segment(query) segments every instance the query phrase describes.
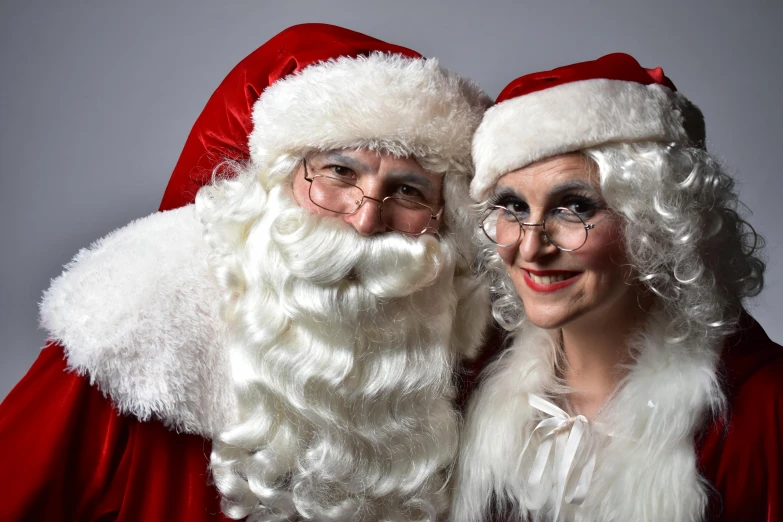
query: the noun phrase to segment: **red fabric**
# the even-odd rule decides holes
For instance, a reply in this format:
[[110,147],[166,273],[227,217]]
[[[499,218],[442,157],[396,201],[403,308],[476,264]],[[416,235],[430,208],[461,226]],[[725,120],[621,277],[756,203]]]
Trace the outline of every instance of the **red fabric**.
[[508,84],[497,98],[496,103],[535,92],[565,84],[579,81],[597,79],[608,79],[639,83],[644,85],[659,84],[665,86],[676,92],[676,88],[671,80],[665,76],[661,68],[647,69],[641,66],[632,56],[621,53],[613,53],[594,60],[574,64],[557,68],[550,71],[537,72],[520,77]]
[[61,346],[51,345],[44,349],[31,369],[0,406],[0,490],[4,499],[0,502],[0,519],[4,522],[27,521],[81,521],[204,522],[226,520],[219,511],[219,495],[210,482],[207,469],[211,447],[210,442],[198,436],[174,433],[165,428],[160,421],[140,422],[134,418],[121,415],[87,378],[67,371]]
[[180,207],[193,202],[199,188],[210,181],[213,169],[225,159],[246,159],[249,155],[247,139],[252,129],[251,115],[253,106],[265,88],[282,78],[315,63],[342,56],[355,57],[377,51],[404,55],[413,58],[422,57],[417,52],[400,46],[389,44],[363,34],[339,27],[325,24],[303,24],[291,27],[281,32],[244,59],[231,71],[213,94],[192,128],[165,192],[160,207],[161,211]]
[[783,398],[783,348],[770,340],[759,324],[749,317],[744,317],[741,326],[741,330],[727,341],[723,356],[725,387],[729,402],[729,411],[725,419],[712,423],[699,443],[699,464],[704,476],[715,489],[710,505],[710,520],[723,522],[736,521],[758,522],[783,520]]

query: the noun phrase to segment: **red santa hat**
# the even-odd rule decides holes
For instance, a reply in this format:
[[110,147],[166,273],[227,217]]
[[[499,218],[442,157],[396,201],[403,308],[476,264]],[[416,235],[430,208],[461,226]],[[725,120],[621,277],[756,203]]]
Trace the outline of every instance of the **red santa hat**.
[[487,192],[502,175],[545,158],[608,143],[649,141],[672,142],[693,146],[703,146],[705,136],[704,121],[701,111],[680,93],[661,68],[646,69],[628,54],[614,53],[598,59],[522,76],[511,82],[499,95],[494,106],[487,111],[473,139],[473,151],[476,173],[471,185],[471,196],[477,200],[485,199]]
[[365,147],[406,156],[434,156],[446,161],[452,171],[472,172],[470,153],[471,137],[490,101],[475,84],[441,68],[435,59],[426,60],[417,52],[342,28],[325,24],[302,24],[284,30],[248,56],[231,71],[212,96],[192,129],[165,193],[160,209],[169,210],[192,202],[199,188],[210,181],[213,169],[226,159],[249,160],[263,167],[282,155],[340,148]]

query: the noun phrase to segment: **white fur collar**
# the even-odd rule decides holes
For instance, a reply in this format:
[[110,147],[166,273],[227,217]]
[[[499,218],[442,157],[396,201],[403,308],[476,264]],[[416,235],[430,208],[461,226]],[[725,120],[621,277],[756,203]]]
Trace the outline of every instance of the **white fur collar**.
[[[602,431],[612,434],[598,450],[596,468],[587,498],[581,506],[563,504],[560,520],[593,521],[666,520],[697,521],[704,517],[708,487],[698,473],[694,437],[710,411],[718,410],[724,399],[715,373],[721,346],[687,350],[682,346],[670,346],[663,342],[663,325],[655,318],[635,344],[637,354],[622,387],[594,421]],[[459,497],[455,502],[455,521],[475,520],[468,513],[480,513],[495,491],[500,498],[505,490],[517,498],[517,458],[539,418],[528,403],[528,393],[546,396],[548,391],[556,389],[553,368],[554,347],[550,334],[529,325],[516,336],[513,346],[491,366],[485,381],[470,406],[459,472]],[[523,495],[519,500],[523,515],[527,512]],[[530,518],[539,519],[534,512]]]
[[233,395],[230,390],[228,359],[222,341],[224,324],[219,315],[219,291],[207,265],[208,248],[202,237],[202,229],[192,204],[180,209],[148,216],[115,231],[79,252],[44,295],[40,308],[42,325],[53,339],[64,347],[69,367],[88,377],[122,412],[146,420],[159,417],[169,428],[211,437],[233,413]]

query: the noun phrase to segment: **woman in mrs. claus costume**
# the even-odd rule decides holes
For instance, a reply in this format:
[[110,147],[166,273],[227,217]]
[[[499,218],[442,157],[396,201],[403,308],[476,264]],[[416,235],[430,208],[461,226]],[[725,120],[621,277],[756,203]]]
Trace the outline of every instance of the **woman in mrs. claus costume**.
[[703,118],[700,110],[679,93],[661,69],[644,69],[629,55],[613,54],[600,59],[524,76],[509,84],[483,119],[472,144],[477,173],[471,185],[471,195],[485,206],[486,262],[495,272],[493,314],[513,336],[513,342],[488,368],[469,406],[452,516],[458,522],[485,520],[672,521],[726,520],[781,521],[783,434],[783,351],[744,310],[742,301],[762,291],[764,264],[756,255],[761,240],[737,212],[739,204],[732,179],[706,150]]

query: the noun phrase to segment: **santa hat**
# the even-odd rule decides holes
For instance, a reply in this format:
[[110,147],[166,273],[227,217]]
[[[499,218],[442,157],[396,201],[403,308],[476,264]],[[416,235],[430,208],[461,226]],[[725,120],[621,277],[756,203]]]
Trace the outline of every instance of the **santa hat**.
[[494,106],[487,111],[473,139],[473,151],[476,173],[471,185],[471,196],[477,200],[485,199],[487,192],[502,175],[545,158],[613,142],[659,141],[702,147],[705,139],[704,119],[700,110],[676,90],[671,80],[665,76],[661,68],[646,69],[628,54],[614,53],[598,59],[522,76],[511,82],[499,95]]
[[261,168],[283,155],[300,155],[309,151],[359,147],[388,151],[397,155],[436,157],[446,162],[450,171],[472,173],[470,146],[472,134],[491,100],[473,83],[441,68],[435,59],[426,60],[415,51],[387,43],[353,31],[325,24],[302,24],[284,30],[248,56],[233,69],[212,96],[192,129],[165,193],[160,209],[167,210],[192,202],[198,189],[211,180],[213,169],[226,159],[250,160]]

